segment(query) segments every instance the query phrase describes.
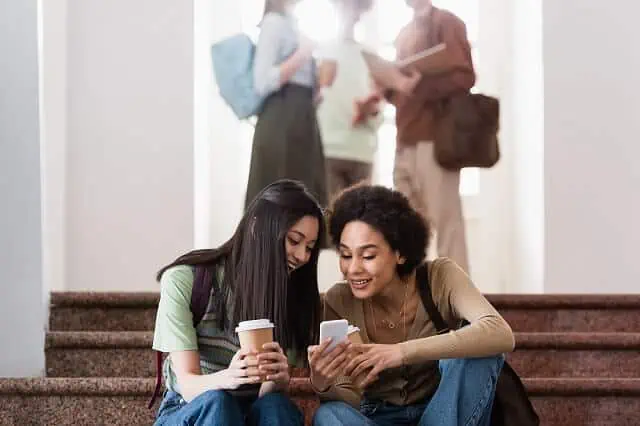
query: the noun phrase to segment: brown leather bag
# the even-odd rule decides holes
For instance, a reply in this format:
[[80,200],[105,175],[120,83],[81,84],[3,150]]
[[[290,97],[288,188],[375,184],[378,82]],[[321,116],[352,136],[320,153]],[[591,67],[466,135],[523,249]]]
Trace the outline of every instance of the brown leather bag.
[[436,159],[442,167],[451,170],[457,170],[467,167],[474,167],[489,168],[495,165],[500,157],[500,153],[497,134],[499,129],[499,102],[496,98],[480,94],[462,93],[453,96],[440,103],[436,118],[435,153]]

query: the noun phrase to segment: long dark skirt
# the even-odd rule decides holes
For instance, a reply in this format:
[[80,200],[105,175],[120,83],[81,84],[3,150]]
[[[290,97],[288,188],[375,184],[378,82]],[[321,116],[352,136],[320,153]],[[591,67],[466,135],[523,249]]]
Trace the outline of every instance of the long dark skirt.
[[289,83],[268,98],[257,122],[254,135],[250,169],[245,202],[245,209],[257,194],[267,185],[279,179],[287,178],[301,181],[316,197],[323,207],[327,204],[325,164],[323,150],[312,97],[312,89]]

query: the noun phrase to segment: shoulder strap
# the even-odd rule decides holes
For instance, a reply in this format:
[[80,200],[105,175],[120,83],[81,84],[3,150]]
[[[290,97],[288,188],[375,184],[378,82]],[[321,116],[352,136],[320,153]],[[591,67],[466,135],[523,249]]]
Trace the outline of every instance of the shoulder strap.
[[[193,324],[195,328],[201,321],[206,311],[208,305],[213,283],[213,279],[215,279],[215,272],[210,274],[205,266],[194,266],[194,278],[190,305],[193,318]],[[207,275],[213,275],[210,277]]]
[[419,266],[416,271],[416,281],[424,307],[431,320],[433,321],[439,334],[448,332],[450,329],[439,312],[433,300],[432,296],[429,272],[430,261]]
[[[198,325],[202,319],[206,311],[208,305],[210,294],[214,279],[216,279],[215,272],[212,274],[207,274],[207,269],[203,266],[194,266],[194,277],[190,307],[192,312],[194,328]],[[149,410],[152,408],[160,392],[162,381],[162,373],[163,353],[156,350],[156,382],[154,391],[148,405]],[[213,275],[209,280],[207,275]]]

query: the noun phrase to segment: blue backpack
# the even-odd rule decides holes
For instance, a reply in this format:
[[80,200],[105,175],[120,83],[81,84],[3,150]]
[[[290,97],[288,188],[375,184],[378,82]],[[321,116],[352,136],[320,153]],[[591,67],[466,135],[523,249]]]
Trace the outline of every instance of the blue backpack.
[[242,33],[232,36],[214,44],[211,49],[212,59],[216,82],[221,96],[239,119],[245,119],[258,114],[262,108],[265,98],[257,93],[254,87],[253,70],[255,51],[255,44],[247,34]]

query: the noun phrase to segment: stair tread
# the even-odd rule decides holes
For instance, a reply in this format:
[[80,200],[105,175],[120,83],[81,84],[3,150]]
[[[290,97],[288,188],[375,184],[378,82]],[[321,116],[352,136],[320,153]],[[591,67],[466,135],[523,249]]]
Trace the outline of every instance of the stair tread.
[[576,310],[585,309],[636,309],[640,308],[640,294],[487,294],[486,297],[497,309],[526,309],[537,310],[560,309]]
[[53,307],[116,307],[139,308],[153,308],[157,307],[159,300],[159,292],[51,292],[50,303]]
[[153,331],[54,331],[46,333],[46,348],[150,348],[153,340]]
[[[640,349],[640,333],[632,332],[515,332],[516,349],[593,349],[597,350],[612,349]],[[46,348],[150,348],[153,340],[153,331],[52,331],[46,333]]]
[[[149,395],[155,387],[155,379],[151,378],[4,378],[0,380],[0,395],[100,395],[104,396],[123,395]],[[605,396],[622,394],[640,396],[640,378],[523,378],[523,383],[531,396],[566,396],[570,395],[579,396]],[[292,392],[300,394],[307,394],[312,392],[307,378],[292,378]]]
[[[640,294],[486,294],[487,299],[498,309],[530,309],[534,310],[561,309],[640,309]],[[159,292],[52,292],[50,302],[53,306],[78,307],[142,307],[153,308],[157,306],[159,299]]]

